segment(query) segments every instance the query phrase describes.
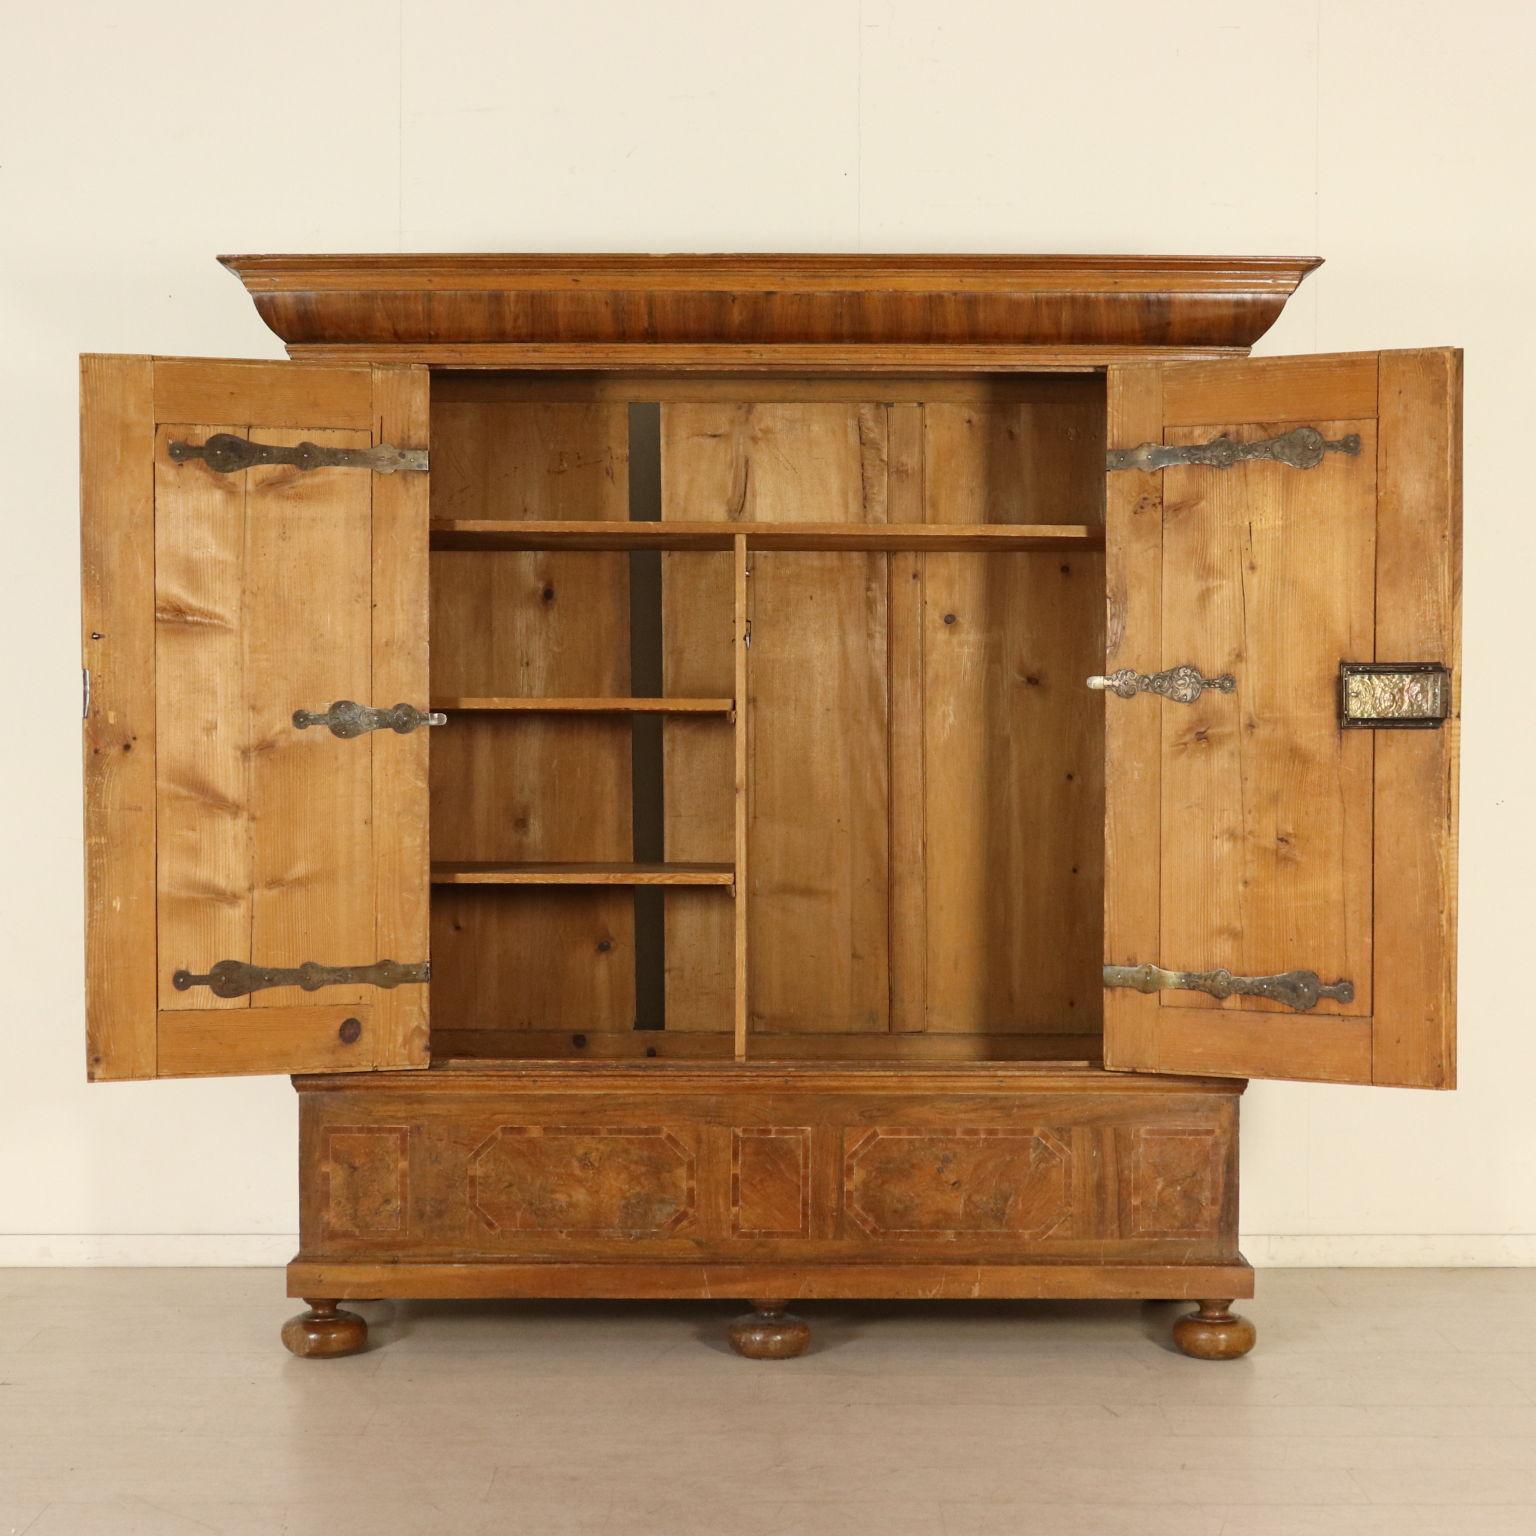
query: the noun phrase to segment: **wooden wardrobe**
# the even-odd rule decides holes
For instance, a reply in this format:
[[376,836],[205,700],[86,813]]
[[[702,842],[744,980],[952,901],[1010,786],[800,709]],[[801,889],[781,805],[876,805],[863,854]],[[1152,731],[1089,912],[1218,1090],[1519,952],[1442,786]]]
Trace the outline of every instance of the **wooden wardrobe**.
[[287,1280],[308,1307],[283,1336],[303,1356],[361,1349],[367,1324],[341,1302],[382,1297],[744,1298],[731,1342],[755,1358],[799,1353],[818,1298],[1190,1298],[1175,1339],[1205,1359],[1244,1354],[1255,1332],[1230,1306],[1253,1290],[1238,1244],[1237,1101],[1249,1076],[1441,1088],[1453,1085],[1462,359],[1454,349],[1245,359],[1314,261],[1271,258],[387,255],[226,257],[292,362],[88,356],[82,366],[88,1073],[96,1080],[287,1072],[301,1096],[301,1246]]

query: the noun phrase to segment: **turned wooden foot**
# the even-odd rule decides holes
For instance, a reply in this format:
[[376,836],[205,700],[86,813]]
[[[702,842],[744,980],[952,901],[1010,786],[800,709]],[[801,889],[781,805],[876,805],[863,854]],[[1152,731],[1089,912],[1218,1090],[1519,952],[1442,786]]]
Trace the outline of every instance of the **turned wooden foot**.
[[1230,1311],[1231,1300],[1201,1300],[1195,1312],[1182,1316],[1174,1323],[1172,1332],[1175,1345],[1188,1356],[1206,1360],[1224,1360],[1240,1358],[1254,1348],[1257,1330],[1249,1320]]
[[367,1323],[362,1317],[339,1308],[335,1301],[305,1298],[308,1310],[288,1320],[282,1328],[282,1341],[291,1353],[301,1358],[331,1358],[354,1354],[364,1349],[367,1338]]
[[810,1342],[810,1330],[806,1321],[785,1312],[786,1303],[782,1301],[754,1301],[754,1311],[735,1320],[729,1327],[728,1336],[732,1348],[743,1357],[760,1360],[793,1358],[803,1353]]

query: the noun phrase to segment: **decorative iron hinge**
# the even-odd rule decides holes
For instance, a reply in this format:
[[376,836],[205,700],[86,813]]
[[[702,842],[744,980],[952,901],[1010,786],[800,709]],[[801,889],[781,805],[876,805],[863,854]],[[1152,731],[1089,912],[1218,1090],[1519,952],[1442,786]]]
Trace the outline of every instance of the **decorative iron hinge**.
[[326,467],[361,468],[386,475],[400,471],[428,472],[428,452],[424,449],[402,449],[383,443],[366,449],[323,447],[306,441],[296,445],[262,444],[230,434],[219,433],[199,445],[175,439],[169,445],[170,458],[179,463],[202,458],[216,473],[231,473],[259,465],[273,464],[289,466],[305,471]]
[[1438,663],[1340,663],[1340,724],[1347,728],[1438,728],[1451,714],[1451,675],[1449,669]]
[[238,998],[264,989],[293,986],[311,992],[327,986],[370,985],[389,990],[403,984],[430,982],[430,962],[405,964],[386,959],[364,966],[327,966],[312,961],[290,968],[256,966],[233,960],[220,960],[205,974],[194,974],[184,970],[175,971],[172,979],[174,988],[183,991],[199,986],[208,986],[219,998]]
[[1132,449],[1110,450],[1106,457],[1106,470],[1158,471],[1169,467],[1191,465],[1225,469],[1243,461],[1270,460],[1303,470],[1319,466],[1328,452],[1357,456],[1362,445],[1358,434],[1351,433],[1338,440],[1327,440],[1316,427],[1302,426],[1275,437],[1242,444],[1224,435],[1199,445],[1171,446],[1148,442]]
[[1213,678],[1205,677],[1194,665],[1182,664],[1150,675],[1140,674],[1129,668],[1122,668],[1111,674],[1090,676],[1085,682],[1090,689],[1111,692],[1120,698],[1129,699],[1140,693],[1152,693],[1175,702],[1189,704],[1197,701],[1206,690],[1230,693],[1235,690],[1235,677],[1228,672]]
[[401,734],[407,734],[422,726],[438,726],[446,723],[446,713],[431,711],[424,712],[409,704],[401,703],[387,709],[367,707],[350,700],[339,700],[322,714],[298,709],[292,716],[294,726],[301,730],[318,726],[326,726],[336,737],[353,738],[375,730],[389,729]]
[[1200,972],[1172,971],[1150,964],[1135,966],[1103,966],[1103,985],[1107,988],[1130,988],[1147,994],[1167,989],[1197,991],[1221,1000],[1236,995],[1266,998],[1301,1012],[1309,1010],[1325,999],[1347,1004],[1354,1000],[1355,988],[1349,979],[1324,984],[1316,973],[1307,969],[1262,976],[1240,976],[1223,969]]

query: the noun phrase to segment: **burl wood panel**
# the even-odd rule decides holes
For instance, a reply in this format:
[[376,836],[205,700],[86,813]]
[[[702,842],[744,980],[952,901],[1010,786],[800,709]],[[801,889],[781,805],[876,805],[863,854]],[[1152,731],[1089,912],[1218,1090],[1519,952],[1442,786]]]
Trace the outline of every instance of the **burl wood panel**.
[[961,1126],[942,1130],[872,1129],[858,1134],[847,1150],[844,1165],[844,1194],[849,1220],[872,1238],[926,1237],[955,1238],[985,1234],[1046,1238],[1071,1217],[1072,1150],[1048,1127],[979,1129]]
[[[390,1249],[403,1262],[662,1260],[825,1263],[932,1256],[988,1262],[1236,1262],[1236,1086],[995,1065],[986,1069],[796,1068],[719,1064],[435,1070],[424,1080],[354,1077],[338,1092],[301,1080],[303,1249],[306,1260],[342,1260],[368,1251],[396,1137],[408,1144],[407,1210]],[[337,1147],[375,1159],[343,1179],[336,1175]],[[367,1146],[358,1138],[376,1128],[389,1132]]]
[[1219,1221],[1224,1179],[1224,1161],[1228,1151],[1216,1129],[1173,1126],[1142,1126],[1134,1132],[1131,1178],[1132,1226],[1137,1235],[1188,1236],[1207,1232]]
[[352,1126],[338,1124],[327,1127],[320,1140],[320,1174],[327,1231],[342,1238],[390,1240],[403,1229],[408,1201],[408,1160],[409,1126]]
[[469,1203],[473,1214],[491,1233],[530,1233],[573,1238],[619,1238],[628,1241],[672,1233],[686,1228],[695,1218],[697,1189],[694,1135],[657,1126],[507,1125],[500,1125],[475,1147],[468,1161]]

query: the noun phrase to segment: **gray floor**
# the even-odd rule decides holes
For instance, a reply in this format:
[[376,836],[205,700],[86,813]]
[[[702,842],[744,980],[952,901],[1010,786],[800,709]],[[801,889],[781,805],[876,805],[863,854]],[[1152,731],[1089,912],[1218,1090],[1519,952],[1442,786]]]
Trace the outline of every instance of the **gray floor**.
[[1167,1347],[1171,1306],[1125,1304],[805,1305],[816,1346],[798,1362],[750,1363],[730,1355],[721,1336],[734,1305],[382,1303],[368,1306],[373,1348],[352,1360],[299,1363],[281,1351],[276,1331],[290,1311],[277,1270],[0,1271],[0,1535],[187,1536],[196,1533],[452,1536],[664,1533],[668,1536],[861,1536],[1309,1536],[1356,1531],[1377,1536],[1536,1536],[1536,1271],[1275,1271],[1259,1275],[1259,1349],[1242,1363],[1194,1363]]

